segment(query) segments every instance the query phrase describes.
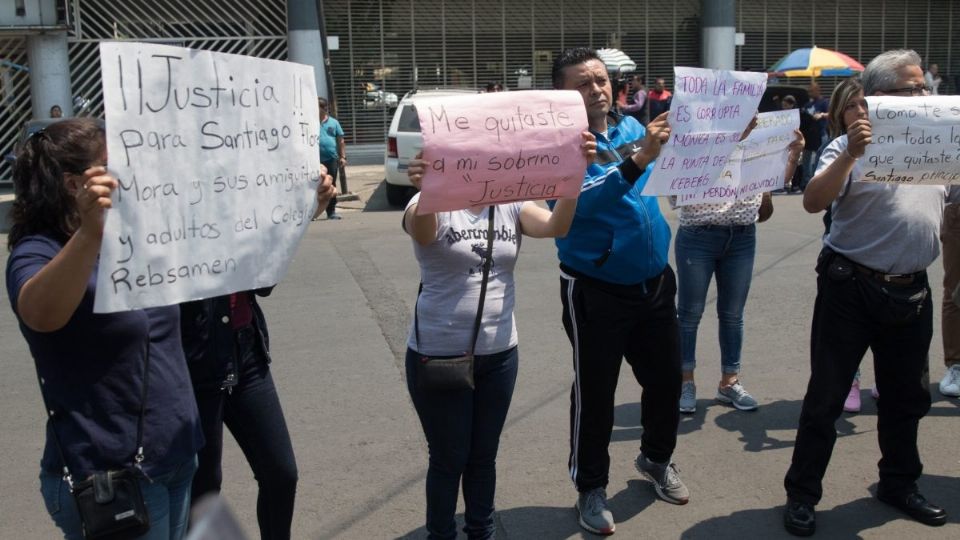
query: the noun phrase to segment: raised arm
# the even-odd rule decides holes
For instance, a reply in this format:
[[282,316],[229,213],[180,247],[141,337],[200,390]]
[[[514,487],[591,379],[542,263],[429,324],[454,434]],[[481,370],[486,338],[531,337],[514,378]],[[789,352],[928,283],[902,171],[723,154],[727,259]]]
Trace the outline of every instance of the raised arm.
[[[404,229],[419,245],[424,246],[428,245],[436,239],[438,223],[435,213],[417,214],[418,203],[414,203],[408,207],[404,215]],[[422,152],[418,152],[414,159],[410,160],[407,173],[412,185],[420,190],[423,176],[427,166],[422,159]]]
[[600,174],[589,176],[584,181],[578,205],[579,213],[594,213],[613,201],[618,200],[635,185],[637,181],[645,180],[647,173],[646,169],[659,155],[662,144],[668,140],[670,135],[670,128],[667,118],[669,112],[664,112],[648,124],[646,133],[642,144],[643,148],[617,166],[604,171]]
[[803,205],[806,210],[811,213],[817,213],[827,208],[839,195],[847,178],[851,173],[857,160],[864,154],[866,146],[871,143],[871,126],[868,119],[862,118],[855,121],[848,130],[848,143],[846,149],[837,152],[836,147],[828,147],[821,159],[832,159],[831,163],[822,171],[813,177],[804,192]]
[[[552,211],[542,207],[531,201],[525,202],[521,207],[520,216],[521,228],[524,235],[537,238],[564,237],[569,230],[576,212],[578,197],[564,199],[559,199],[552,206]],[[592,163],[596,156],[596,138],[591,132],[582,132],[581,152],[588,163]]]
[[75,177],[76,203],[81,222],[79,227],[56,256],[22,286],[17,298],[17,311],[26,326],[37,332],[50,332],[58,330],[67,324],[79,305],[86,291],[87,284],[96,263],[102,240],[104,216],[104,210],[111,207],[110,195],[117,185],[116,179],[107,175],[105,167],[92,167]]

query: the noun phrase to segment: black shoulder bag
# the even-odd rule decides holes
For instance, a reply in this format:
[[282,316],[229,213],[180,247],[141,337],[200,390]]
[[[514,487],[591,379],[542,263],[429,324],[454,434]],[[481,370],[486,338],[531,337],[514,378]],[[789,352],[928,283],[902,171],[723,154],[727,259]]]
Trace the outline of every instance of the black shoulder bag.
[[[493,256],[494,221],[495,207],[490,205],[489,210],[487,248],[483,263],[481,288],[478,308],[473,327],[472,339],[469,350],[466,355],[453,358],[430,358],[421,354],[417,368],[417,387],[421,390],[457,390],[474,388],[474,352],[479,333],[489,273]],[[417,306],[415,306],[415,334],[418,347],[420,342],[420,338],[417,311]],[[422,287],[421,282],[417,304]]]
[[44,390],[44,381],[35,362],[41,393],[47,412],[56,448],[63,465],[63,478],[67,483],[76,502],[82,524],[84,537],[93,540],[125,540],[141,536],[150,530],[150,522],[138,479],[147,477],[141,467],[144,456],[142,442],[145,406],[147,395],[149,367],[149,343],[147,343],[144,361],[143,387],[137,429],[136,452],[133,465],[128,468],[94,473],[82,481],[74,483],[54,423],[55,412],[47,402]]

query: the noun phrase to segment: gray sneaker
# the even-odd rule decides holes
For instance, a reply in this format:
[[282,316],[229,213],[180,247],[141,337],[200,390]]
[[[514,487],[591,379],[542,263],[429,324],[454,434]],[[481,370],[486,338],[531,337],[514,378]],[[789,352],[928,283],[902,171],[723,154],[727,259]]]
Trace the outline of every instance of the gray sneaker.
[[726,387],[719,387],[717,393],[716,400],[724,403],[731,404],[736,408],[740,410],[747,411],[758,409],[758,402],[745,390],[740,382],[736,381],[733,385]]
[[579,523],[582,528],[593,533],[603,535],[612,535],[615,531],[615,525],[613,517],[607,505],[606,493],[604,488],[596,488],[585,492],[580,493],[576,505],[579,515]]
[[679,470],[674,463],[656,463],[646,458],[641,452],[635,460],[635,464],[638,471],[654,484],[655,491],[661,499],[672,504],[683,505],[689,501],[689,492],[679,476]]
[[681,394],[679,401],[679,412],[688,414],[696,412],[696,387],[694,381],[686,381],[682,383]]

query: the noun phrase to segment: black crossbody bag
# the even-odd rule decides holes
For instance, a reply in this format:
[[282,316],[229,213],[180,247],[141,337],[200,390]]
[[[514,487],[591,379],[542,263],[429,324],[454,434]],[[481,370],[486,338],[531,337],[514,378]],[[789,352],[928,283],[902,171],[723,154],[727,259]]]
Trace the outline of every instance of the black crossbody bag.
[[[492,263],[495,206],[489,206],[487,250],[483,261],[481,289],[477,312],[473,327],[472,339],[469,350],[466,355],[452,358],[431,358],[421,354],[417,366],[417,389],[430,391],[439,390],[458,390],[474,388],[474,353],[476,342],[478,338],[490,268]],[[420,293],[423,291],[421,282],[415,309],[415,334],[418,347],[420,342],[420,337],[417,313]]]
[[139,537],[150,530],[150,521],[139,483],[139,478],[147,478],[142,469],[144,454],[142,442],[145,406],[147,397],[149,366],[149,342],[145,350],[143,384],[137,430],[136,452],[133,464],[127,468],[93,473],[84,480],[74,483],[54,423],[55,412],[50,406],[44,393],[44,381],[35,362],[41,392],[56,447],[63,466],[63,478],[67,483],[76,503],[82,524],[84,538],[92,540],[124,540]]

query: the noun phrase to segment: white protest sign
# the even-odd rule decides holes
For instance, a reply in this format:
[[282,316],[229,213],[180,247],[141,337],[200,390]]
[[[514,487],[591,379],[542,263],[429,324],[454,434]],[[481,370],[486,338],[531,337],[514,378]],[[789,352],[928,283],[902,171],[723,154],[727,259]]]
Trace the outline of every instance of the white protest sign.
[[143,43],[101,43],[100,47],[110,173],[117,177],[120,185],[113,195],[113,209],[108,210],[100,257],[95,312],[102,313],[166,305],[275,284],[282,278],[315,209],[320,170],[318,147],[318,110],[312,66]]
[[743,142],[744,154],[741,166],[741,181],[736,198],[743,199],[761,193],[784,187],[786,165],[789,158],[789,146],[795,139],[794,131],[800,128],[799,109],[791,109],[758,114],[757,126]]
[[923,96],[917,97],[871,96],[867,98],[872,132],[872,143],[867,145],[864,156],[859,160],[863,175],[859,180],[868,182],[891,183],[901,185],[960,184],[960,96]]
[[760,193],[780,188],[784,185],[784,174],[789,152],[788,147],[795,137],[793,131],[799,128],[799,110],[791,109],[758,114],[757,124],[746,139],[737,144],[736,148],[727,160],[727,164],[714,184],[696,193],[689,193],[677,197],[677,206],[704,203],[730,202],[737,199],[745,199]]
[[684,193],[677,196],[674,206],[682,206],[696,204],[712,204],[734,202],[737,198],[737,194],[741,180],[741,163],[743,159],[743,148],[738,144],[728,157],[726,164],[713,184],[699,191]]
[[579,193],[587,163],[581,149],[582,133],[589,129],[582,97],[577,91],[547,91],[524,91],[520,100],[515,93],[490,93],[478,95],[440,97],[420,100],[416,104],[424,141],[423,158],[428,164],[424,175],[418,212],[435,212],[516,201],[576,197]]
[[753,117],[766,87],[766,74],[757,73],[682,67],[675,67],[676,90],[668,117],[671,129],[671,138],[664,145],[642,193],[646,195],[683,195],[695,194],[711,186],[718,178],[741,135]]

